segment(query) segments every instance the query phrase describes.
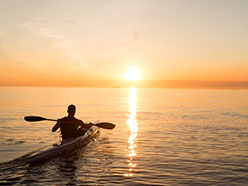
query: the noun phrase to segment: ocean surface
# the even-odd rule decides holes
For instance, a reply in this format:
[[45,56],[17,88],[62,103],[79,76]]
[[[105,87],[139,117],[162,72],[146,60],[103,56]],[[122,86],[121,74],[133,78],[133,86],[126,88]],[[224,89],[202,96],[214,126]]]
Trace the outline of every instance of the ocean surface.
[[[248,185],[248,90],[198,90],[115,88],[66,88],[0,87],[0,185],[112,185],[226,185]],[[33,115],[54,119],[66,116],[67,106],[74,103],[77,107],[76,117],[86,122],[105,121],[116,124],[116,128],[112,130],[101,129],[100,134],[86,146],[72,153],[55,158],[37,165],[30,165],[25,161],[27,156],[43,148],[53,144],[59,140],[59,132],[52,133],[51,129],[56,122],[46,121],[32,123],[24,121],[24,116]]]

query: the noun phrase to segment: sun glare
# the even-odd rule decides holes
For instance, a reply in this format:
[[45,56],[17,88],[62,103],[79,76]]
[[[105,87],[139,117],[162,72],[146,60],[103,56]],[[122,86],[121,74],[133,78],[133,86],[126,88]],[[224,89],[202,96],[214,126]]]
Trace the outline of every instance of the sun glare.
[[141,74],[140,70],[136,67],[131,67],[127,68],[123,77],[125,80],[134,81],[140,80],[141,78]]

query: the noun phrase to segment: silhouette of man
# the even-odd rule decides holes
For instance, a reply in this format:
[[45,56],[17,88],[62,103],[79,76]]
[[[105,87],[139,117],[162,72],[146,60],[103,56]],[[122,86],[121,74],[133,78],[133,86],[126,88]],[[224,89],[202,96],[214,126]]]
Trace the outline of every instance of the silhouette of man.
[[72,104],[68,106],[68,111],[67,109],[68,115],[68,116],[57,120],[57,122],[52,129],[52,132],[55,132],[59,127],[63,139],[72,138],[77,137],[84,134],[91,126],[90,124],[86,124],[81,120],[78,119],[74,117],[76,110],[76,109],[75,105],[72,105]]

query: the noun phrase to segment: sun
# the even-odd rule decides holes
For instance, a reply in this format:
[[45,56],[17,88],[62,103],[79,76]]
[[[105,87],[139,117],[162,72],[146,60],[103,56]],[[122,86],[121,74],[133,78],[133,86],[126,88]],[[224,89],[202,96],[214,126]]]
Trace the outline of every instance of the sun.
[[141,78],[141,73],[139,69],[139,68],[131,66],[132,67],[129,67],[127,68],[123,77],[125,80],[134,81],[140,80]]

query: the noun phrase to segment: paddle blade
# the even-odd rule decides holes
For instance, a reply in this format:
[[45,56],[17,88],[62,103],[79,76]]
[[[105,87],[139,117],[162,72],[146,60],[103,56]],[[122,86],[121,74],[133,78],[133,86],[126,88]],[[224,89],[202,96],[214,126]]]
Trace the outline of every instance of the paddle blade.
[[38,116],[25,116],[24,119],[25,121],[32,122],[41,121],[46,120],[48,119]]
[[95,124],[95,125],[101,128],[107,129],[111,129],[115,128],[115,124],[114,124],[107,122],[102,122]]

